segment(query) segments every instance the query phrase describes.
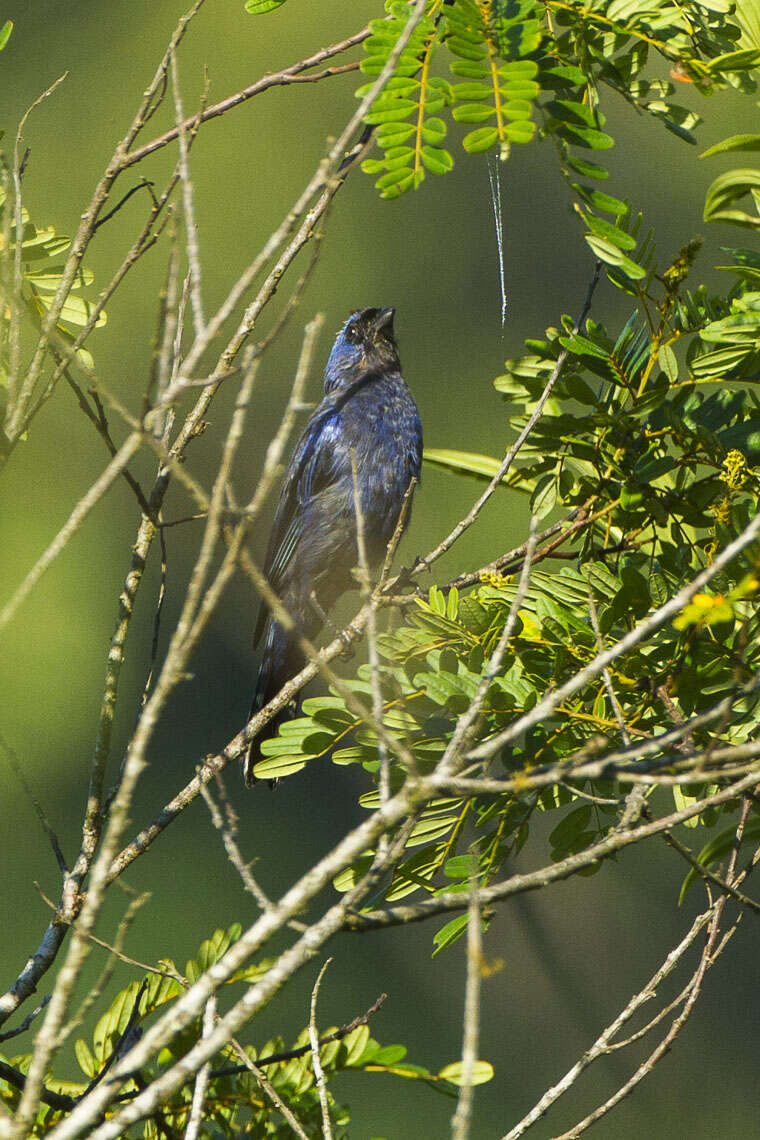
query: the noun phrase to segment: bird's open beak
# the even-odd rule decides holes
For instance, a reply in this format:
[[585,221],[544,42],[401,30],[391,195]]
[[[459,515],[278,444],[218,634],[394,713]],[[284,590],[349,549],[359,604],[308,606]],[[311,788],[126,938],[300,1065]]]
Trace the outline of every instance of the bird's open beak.
[[393,331],[393,323],[395,311],[393,307],[381,309],[374,322],[374,329],[375,335],[384,336],[392,335]]

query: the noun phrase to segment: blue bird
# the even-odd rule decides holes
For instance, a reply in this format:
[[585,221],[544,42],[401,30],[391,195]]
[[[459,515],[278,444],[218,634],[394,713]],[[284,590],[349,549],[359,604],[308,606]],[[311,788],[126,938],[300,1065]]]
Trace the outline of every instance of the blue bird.
[[[422,457],[422,431],[418,408],[402,375],[393,326],[394,308],[369,308],[353,313],[337,336],[324,373],[324,397],[310,419],[294,451],[281,490],[264,569],[269,582],[303,635],[312,640],[328,620],[326,615],[337,599],[356,584],[351,570],[359,564],[352,462],[353,458],[368,561],[375,566],[381,561],[398,521],[404,497],[413,479],[419,479]],[[253,644],[263,641],[263,654],[250,715],[261,709],[306,662],[292,633],[286,631],[262,604]],[[246,784],[256,783],[253,768],[262,756],[254,742],[245,753],[243,768]],[[293,710],[285,710],[266,727],[270,737]]]

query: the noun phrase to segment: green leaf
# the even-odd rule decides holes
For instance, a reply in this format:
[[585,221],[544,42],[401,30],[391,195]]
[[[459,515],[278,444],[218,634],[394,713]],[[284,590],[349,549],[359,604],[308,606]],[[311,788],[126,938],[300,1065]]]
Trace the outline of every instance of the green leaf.
[[492,93],[492,89],[490,85],[480,82],[454,84],[453,91],[456,99],[464,101],[471,100],[479,101],[489,99]]
[[434,145],[439,143],[445,138],[447,131],[445,122],[441,118],[432,117],[425,120],[422,127],[422,137],[425,142]]
[[303,769],[306,765],[306,758],[301,754],[292,754],[265,758],[254,765],[254,774],[257,779],[278,779],[295,773]]
[[136,982],[131,982],[125,990],[121,990],[106,1013],[101,1016],[96,1025],[93,1034],[93,1054],[96,1070],[100,1069],[109,1057],[119,1036],[125,1029],[133,1009],[139,986]]
[[[80,326],[84,326],[88,321],[94,308],[92,303],[82,298],[69,295],[64,302],[59,320]],[[40,294],[36,294],[35,298],[39,306],[46,309],[50,307],[51,300]],[[101,327],[106,324],[107,316],[105,311],[100,311],[94,327]]]
[[508,140],[512,142],[523,144],[531,141],[536,131],[536,124],[529,120],[528,121],[514,122],[507,125],[504,132]]
[[610,357],[608,352],[580,334],[576,334],[566,337],[563,336],[559,337],[560,344],[576,355],[588,355],[608,361]]
[[410,99],[397,98],[390,102],[387,106],[383,106],[378,100],[373,107],[380,105],[380,109],[370,111],[365,117],[366,122],[373,125],[378,125],[401,121],[407,118],[417,107],[417,103]]
[[558,492],[557,482],[554,472],[540,479],[531,497],[531,510],[540,520],[552,511],[557,502]]
[[[734,846],[736,835],[736,825],[722,831],[703,847],[697,858],[700,865],[710,868],[721,859],[727,856]],[[744,829],[743,842],[760,842],[760,819],[751,818]],[[701,877],[693,867],[687,874],[682,884],[679,896],[679,906],[682,902],[690,887]]]
[[78,1039],[75,1043],[74,1049],[76,1058],[82,1070],[88,1078],[94,1077],[98,1070],[95,1060],[89,1047],[84,1040]]
[[724,221],[754,228],[760,226],[760,217],[733,208],[733,204],[748,194],[760,191],[760,169],[735,169],[726,172],[716,178],[709,188],[706,196],[703,219],[708,222]]
[[[412,136],[415,132],[415,128],[414,124],[408,123],[387,123],[378,128],[376,135],[377,142],[382,148],[386,149],[404,142]],[[427,124],[441,121],[430,119]]]
[[584,804],[568,813],[552,831],[549,837],[550,844],[553,848],[564,849],[574,842],[586,828],[591,817],[591,804]]
[[[470,1082],[474,1085],[486,1083],[492,1079],[494,1075],[493,1065],[485,1061],[479,1060],[474,1063]],[[461,1060],[445,1066],[439,1072],[437,1078],[447,1080],[453,1084],[459,1086],[463,1084],[463,1068]]]
[[605,180],[609,178],[609,172],[604,168],[579,157],[573,155],[568,157],[567,161],[569,166],[584,177],[588,177],[600,180]]
[[548,104],[546,109],[556,118],[566,122],[575,123],[596,129],[596,117],[592,108],[576,100],[560,99]]
[[498,129],[495,127],[482,127],[474,131],[468,133],[463,140],[463,146],[466,151],[471,154],[482,153],[492,148],[498,140]]
[[626,256],[612,243],[595,235],[585,234],[585,240],[601,260],[611,265],[619,267],[624,271],[627,276],[633,279],[640,279],[646,276],[646,270],[631,259]]
[[572,183],[572,187],[581,198],[594,208],[619,216],[626,213],[627,207],[624,202],[612,196],[590,187]]
[[594,234],[610,242],[619,249],[630,251],[636,247],[636,239],[618,227],[590,213],[583,214],[585,223]]
[[587,79],[585,74],[579,67],[570,64],[550,68],[548,74],[562,80],[569,86],[575,87],[585,85]]
[[[26,280],[40,289],[54,292],[58,287],[64,268],[62,264],[49,265],[44,264],[36,268],[28,269],[25,275]],[[91,284],[94,276],[91,270],[81,267],[76,272],[72,288],[77,288]]]
[[[689,795],[680,785],[673,785],[673,796],[675,807],[677,811],[682,811],[686,808],[690,807],[700,799],[699,795]],[[700,823],[700,817],[697,815],[683,821],[683,826],[692,829],[698,828]]]
[[667,129],[691,145],[696,145],[696,139],[690,129],[701,122],[701,117],[686,108],[660,100],[653,100],[647,106],[646,110],[661,120]]
[[658,354],[658,363],[667,376],[671,383],[676,383],[678,379],[678,363],[673,349],[669,345],[664,345],[660,347]]
[[453,167],[453,159],[449,152],[444,149],[426,145],[421,148],[422,159],[425,165],[432,173],[440,175],[445,173]]
[[711,72],[735,72],[754,69],[760,64],[760,49],[745,49],[722,54],[710,60],[707,66]]
[[405,846],[412,847],[431,842],[447,834],[457,822],[457,816],[450,816],[441,818],[422,818],[415,826]]
[[407,189],[413,180],[413,174],[407,167],[400,169],[392,170],[378,179],[375,185],[379,189],[384,190],[394,187]]
[[447,878],[458,879],[469,878],[472,873],[477,870],[477,860],[473,858],[472,854],[468,854],[456,856],[448,859],[444,867],[444,873]]
[[[489,105],[482,105],[478,103],[470,103],[456,106],[453,110],[452,114],[455,121],[465,123],[481,123],[486,122],[494,117],[496,113],[495,108]],[[478,132],[472,132],[473,135]]]
[[369,1040],[370,1034],[369,1028],[365,1025],[361,1025],[346,1036],[343,1040],[343,1044],[346,1050],[347,1055],[345,1064],[348,1066],[356,1065],[360,1060]]
[[4,49],[7,44],[12,32],[14,26],[13,21],[9,19],[5,22],[0,30],[0,52]]
[[282,6],[286,0],[245,0],[245,10],[251,14],[258,15],[272,11]]
[[713,155],[736,151],[756,151],[760,150],[760,134],[741,134],[728,137],[710,147],[700,154],[700,158],[708,157]]
[[434,466],[491,479],[496,475],[501,465],[501,461],[486,455],[449,449],[436,449],[426,448],[423,452],[423,460]]
[[188,979],[194,982],[208,969],[223,957],[230,945],[239,938],[241,931],[241,925],[236,923],[226,930],[218,928],[210,939],[204,940],[201,944],[197,957],[187,962],[185,972]]
[[567,141],[595,150],[608,149],[614,146],[614,139],[602,131],[587,127],[582,127],[573,123],[563,121],[558,126],[558,133],[567,136],[573,136]]
[[434,947],[432,955],[434,957],[456,941],[466,930],[468,922],[468,915],[465,913],[456,917],[448,922],[435,934],[433,939]]
[[371,1059],[371,1063],[373,1066],[377,1065],[392,1066],[403,1060],[407,1054],[407,1048],[401,1044],[384,1046],[374,1053]]

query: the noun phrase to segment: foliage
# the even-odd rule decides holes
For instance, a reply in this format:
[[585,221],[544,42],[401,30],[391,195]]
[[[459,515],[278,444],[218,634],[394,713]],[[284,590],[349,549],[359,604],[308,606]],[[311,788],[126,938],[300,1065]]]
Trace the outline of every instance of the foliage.
[[[383,156],[364,160],[363,170],[376,176],[381,198],[392,199],[420,186],[427,173],[444,174],[453,168],[454,157],[447,145],[448,124],[445,116],[472,127],[461,140],[465,151],[474,154],[495,150],[503,161],[514,143],[527,144],[535,138],[551,140],[588,244],[619,285],[645,278],[651,253],[647,234],[640,236],[626,202],[598,187],[610,177],[598,154],[614,145],[601,103],[613,93],[691,145],[700,116],[674,100],[676,83],[661,78],[661,62],[666,62],[672,78],[708,95],[733,86],[747,92],[757,88],[752,72],[760,58],[760,34],[750,6],[722,0],[654,1],[643,5],[636,0],[545,0],[430,0],[395,68],[394,73],[366,116]],[[381,73],[412,11],[409,0],[386,0],[386,18],[371,21],[360,69],[373,80]],[[706,219],[758,224],[758,218],[735,208],[734,203],[747,194],[760,201],[757,171],[739,170],[723,175],[711,187],[705,210]],[[760,136],[745,135],[721,144],[723,149],[752,149]],[[267,11],[276,5],[269,0],[249,0],[248,11]],[[435,71],[443,59],[458,83]],[[357,97],[365,96],[372,82],[359,86]]]
[[[663,271],[626,286],[637,302],[631,317],[615,335],[590,318],[576,335],[571,317],[527,344],[528,354],[509,361],[494,387],[516,410],[510,421],[516,432],[524,427],[563,349],[569,355],[561,376],[506,485],[529,495],[532,511],[540,519],[584,510],[595,519],[574,543],[574,565],[532,571],[504,668],[491,681],[475,739],[489,738],[596,657],[597,643],[590,616],[591,594],[605,645],[614,643],[691,579],[751,520],[760,488],[760,403],[756,391],[760,358],[760,294],[755,289],[760,260],[751,250],[730,250],[736,281],[724,296],[685,286],[699,243],[691,243]],[[760,549],[751,549],[712,581],[657,638],[630,652],[612,670],[611,680],[627,734],[635,743],[680,718],[705,712],[752,680],[760,664]],[[432,770],[479,686],[517,590],[515,579],[488,572],[468,596],[434,587],[410,607],[401,628],[380,638],[386,729],[410,748],[421,771]],[[469,887],[468,850],[476,852],[480,885],[489,884],[526,841],[534,812],[569,808],[548,836],[552,860],[559,860],[602,839],[617,819],[617,790],[605,782],[566,782],[550,792],[445,798],[426,807],[407,843],[408,853],[384,892],[385,901]],[[286,776],[329,754],[335,764],[362,764],[372,775],[378,771],[377,739],[336,694],[304,700],[301,717],[283,724],[277,737],[263,744],[257,776]],[[489,775],[508,775],[560,762],[601,740],[610,748],[625,744],[605,682],[597,676],[488,767]],[[491,457],[434,449],[425,453],[428,462],[481,479],[494,477],[500,462]],[[760,697],[749,693],[734,703],[732,719],[720,731],[724,743],[751,740],[760,722]],[[466,919],[457,917],[437,935],[436,951],[464,932]],[[675,808],[706,792],[704,784],[674,791]],[[365,665],[350,686],[369,701],[371,676]],[[336,879],[339,891],[349,887],[371,858]],[[713,732],[709,727],[694,732],[695,745],[708,745]],[[378,791],[369,791],[359,800],[366,809],[378,805]],[[691,823],[712,824],[718,809],[709,809]],[[589,803],[587,792],[612,798],[612,804]],[[404,775],[396,764],[393,785],[399,787]]]
[[[604,672],[582,672],[709,566],[756,514],[760,483],[760,254],[752,248],[729,248],[723,293],[691,283],[699,242],[689,241],[669,264],[658,262],[654,236],[628,202],[598,188],[609,177],[597,154],[613,146],[601,105],[610,90],[690,144],[698,116],[673,101],[676,80],[707,94],[729,87],[754,92],[760,30],[753,7],[720,0],[430,0],[387,85],[366,114],[381,153],[364,164],[384,198],[394,198],[454,166],[447,142],[450,123],[464,124],[463,150],[508,158],[512,144],[550,139],[590,249],[631,304],[630,318],[613,331],[588,316],[579,328],[566,316],[528,344],[494,382],[516,433],[526,428],[553,375],[559,379],[501,488],[528,496],[532,516],[558,526],[561,551],[540,544],[526,580],[517,580],[523,557],[505,559],[400,601],[402,620],[377,638],[378,674],[364,664],[345,685],[369,709],[376,706],[392,744],[387,781],[412,822],[401,858],[392,863],[392,834],[365,851],[366,831],[308,872],[292,909],[304,933],[298,953],[248,963],[219,987],[220,1008],[268,977],[276,990],[343,924],[361,924],[344,893],[362,882],[370,905],[451,894],[474,909],[447,921],[432,937],[435,955],[491,919],[474,890],[496,882],[530,839],[558,863],[629,827],[624,784],[605,772],[588,779],[570,770],[577,757],[619,754],[692,720],[681,745],[711,762],[715,746],[752,744],[760,722],[760,548],[749,547],[690,598],[671,622],[621,656]],[[29,1134],[44,1135],[86,1094],[94,1118],[111,1063],[119,1062],[149,1023],[203,977],[201,1004],[222,974],[207,975],[242,935],[238,924],[212,934],[181,972],[169,957],[121,990],[73,1048],[82,1080],[45,1079],[46,1098],[62,1093],[68,1107],[42,1106]],[[286,778],[321,760],[362,767],[368,778],[359,806],[370,812],[382,805],[383,763],[373,717],[357,714],[343,684],[311,699],[261,747],[258,778]],[[70,241],[33,224],[20,204],[22,164],[2,165],[2,284],[10,301],[0,314],[0,377],[12,391],[19,374],[21,317],[39,323],[65,269],[57,260]],[[155,687],[147,683],[137,724],[146,726],[143,750],[226,579],[208,576],[217,534],[246,536],[221,525],[225,489],[243,423],[239,400],[212,497],[187,478],[208,507],[206,528],[182,616]],[[382,1045],[371,1036],[367,1017],[323,1032],[319,1053],[335,1137],[347,1136],[350,1112],[335,1096],[344,1072],[382,1073],[424,1083],[450,1096],[465,1082],[463,1061],[433,1071],[407,1061],[404,1045]],[[205,1138],[290,1136],[266,1090],[229,1040],[211,1061],[200,1129]],[[188,1005],[162,1038],[169,1043],[140,1071],[125,1065],[110,1113],[163,1076],[174,1089],[141,1127],[147,1140],[188,1130],[195,1085],[180,1062],[201,1039],[200,1004]],[[307,1028],[287,1050],[281,1035],[246,1051],[312,1137],[322,1136],[323,1114]],[[420,806],[418,777],[433,772],[471,710],[466,748],[492,740],[573,677],[576,691],[487,760],[461,751],[468,778],[503,779],[495,788],[451,779]],[[200,276],[190,241],[186,291],[180,303],[177,249],[161,301],[154,359],[181,378],[185,299],[190,298],[201,358],[213,338],[200,316]],[[125,635],[171,469],[164,455],[149,506],[138,485],[145,544],[137,543],[111,651],[99,740],[109,737]],[[689,809],[688,826],[705,831],[736,811],[736,789],[719,806],[702,802],[727,779],[714,764],[708,773],[689,768],[689,782],[649,791],[667,811]],[[758,229],[760,174],[750,167],[719,174],[707,193],[704,218]],[[373,21],[363,47],[364,97],[386,65],[412,10],[407,2],[387,0],[386,18]],[[115,800],[99,811],[88,807],[73,903],[69,871],[53,924],[72,926],[92,898],[92,836]],[[271,279],[247,312],[270,299],[287,266],[278,243],[297,253],[294,225],[308,208],[304,245],[320,220],[307,193],[267,245]],[[201,434],[218,379],[229,375],[251,325],[218,358],[202,393],[170,449],[178,467],[187,440]],[[426,461],[482,482],[501,471],[498,457],[433,447]],[[682,899],[701,869],[714,867],[739,845],[736,823],[708,837],[683,884]],[[332,924],[299,918],[339,866],[332,883],[347,904]],[[13,1111],[32,1057],[21,1053],[0,1081],[0,1100]],[[711,147],[705,156],[760,150],[760,136],[745,133]],[[92,306],[69,292],[59,326],[89,324]],[[684,753],[669,743],[656,758],[657,776],[678,778]],[[125,789],[147,763],[132,739],[116,796]],[[741,841],[757,843],[760,831],[757,803],[745,797]],[[313,183],[325,209],[346,171],[338,166]],[[287,908],[264,903],[265,938],[284,928]],[[164,98],[160,67],[143,107],[144,125]],[[190,233],[192,188],[183,157],[178,171]],[[472,951],[467,958],[469,980],[498,967]],[[246,0],[251,15],[272,12],[285,0]],[[491,1079],[491,1064],[476,1060],[471,1084]],[[148,388],[138,426],[172,403],[152,407]],[[235,866],[233,814],[229,812],[224,842]],[[89,286],[92,274],[79,266],[72,289]],[[506,656],[494,665],[494,651],[509,627]],[[252,283],[244,274],[230,296],[242,297]],[[169,445],[175,411],[172,407],[161,444]],[[593,851],[580,874],[600,871]],[[551,780],[540,791],[529,780],[538,772]],[[13,28],[9,21],[0,30],[0,51]],[[154,659],[163,595],[155,617]],[[721,703],[730,716],[708,719]],[[637,770],[651,776],[646,755]]]
[[[376,185],[383,198],[393,198],[421,184],[427,171],[441,175],[453,167],[454,157],[444,145],[448,127],[442,115],[448,107],[455,122],[476,125],[461,140],[470,154],[496,149],[502,160],[508,157],[512,143],[529,143],[536,134],[535,114],[540,121],[539,137],[552,141],[586,239],[594,254],[608,266],[609,276],[623,287],[646,276],[651,254],[648,235],[640,235],[626,203],[598,187],[610,175],[597,156],[615,143],[606,129],[601,97],[613,92],[690,144],[699,116],[673,101],[675,83],[649,76],[657,57],[668,62],[673,78],[687,81],[706,94],[731,85],[754,91],[751,70],[760,58],[760,47],[725,0],[683,4],[662,0],[645,6],[625,0],[595,0],[590,4],[529,0],[431,0],[390,81],[365,120],[374,126],[382,157],[364,160],[364,170],[379,175]],[[388,0],[386,20],[373,20],[361,69],[374,77],[382,70],[410,13],[410,4]],[[708,220],[736,220],[741,212],[728,208],[759,185],[755,173],[739,171],[716,181],[706,207]],[[452,83],[432,71],[441,54],[449,56],[450,71],[462,82]],[[745,225],[755,223],[744,213]],[[369,84],[356,92],[364,96]]]
[[[383,198],[393,198],[420,185],[427,171],[441,175],[453,167],[453,154],[443,146],[447,133],[446,108],[455,122],[473,125],[461,142],[469,154],[495,150],[505,160],[513,143],[529,143],[536,134],[536,117],[540,125],[538,136],[552,140],[596,255],[633,277],[644,274],[626,254],[635,247],[631,236],[620,231],[614,220],[625,211],[625,205],[593,184],[609,175],[598,162],[589,162],[583,152],[607,150],[615,141],[606,131],[601,97],[611,91],[691,144],[698,116],[673,101],[675,85],[656,76],[658,57],[668,63],[673,77],[689,82],[706,94],[730,85],[755,88],[748,73],[760,57],[759,45],[735,50],[747,35],[727,0],[680,4],[661,0],[645,5],[624,0],[594,0],[589,4],[550,0],[431,0],[390,82],[367,115],[383,157],[364,161],[365,171],[380,175],[376,184]],[[409,3],[387,0],[387,18],[373,21],[361,69],[372,77],[380,73],[412,9]],[[446,56],[456,84],[434,73],[436,63]]]
[[[755,230],[760,224],[760,172],[755,168],[730,170],[718,176],[711,185],[706,196],[704,215],[705,220],[711,222],[723,221],[737,224]],[[744,49],[744,56],[755,61],[760,53],[760,22],[756,8],[746,2],[737,6],[737,18],[742,30],[741,44]],[[760,151],[760,134],[742,134],[729,137],[704,151],[701,158],[736,152]],[[754,207],[753,214],[737,208],[736,204],[746,197],[750,198]]]
[[[102,1075],[132,1027],[140,1028],[156,1010],[176,999],[223,955],[240,936],[241,926],[237,922],[226,930],[216,930],[210,939],[203,942],[196,957],[187,962],[183,976],[170,958],[159,961],[155,972],[147,974],[141,984],[135,981],[119,992],[94,1027],[91,1044],[80,1038],[75,1045],[75,1056],[86,1080],[80,1081],[47,1080],[48,1089],[77,1099]],[[264,1097],[255,1075],[245,1068],[231,1044],[214,1058],[204,1106],[201,1136],[233,1138],[241,1133],[257,1139],[292,1135],[269,1100]],[[406,1048],[399,1044],[381,1046],[365,1023],[345,1032],[334,1026],[321,1030],[320,1039],[341,1035],[321,1045],[320,1062],[329,1086],[343,1072],[383,1074],[424,1082],[437,1091],[450,1094],[461,1082],[461,1063],[453,1061],[436,1073],[406,1060]],[[263,1068],[276,1092],[292,1109],[310,1137],[322,1137],[322,1120],[307,1026],[287,1049],[282,1037],[273,1037],[258,1049],[247,1045],[246,1055]],[[186,1128],[193,1096],[193,1081],[189,1081],[157,1116],[145,1122],[142,1133],[146,1140],[154,1140],[168,1129],[180,1132]],[[125,1097],[181,1058],[198,1039],[201,1025],[194,1025],[159,1055],[156,1068],[139,1073],[122,1088]],[[328,1094],[336,1138],[345,1137],[351,1111]],[[274,961],[266,960],[246,967],[229,984],[252,984],[264,976]],[[43,1105],[31,1134],[45,1136],[60,1119],[60,1111]],[[19,1091],[0,1077],[0,1102],[12,1108],[18,1103]],[[473,1083],[491,1080],[493,1069],[486,1061],[477,1061]],[[26,1072],[32,1057],[22,1054],[7,1059],[19,1071]],[[268,1059],[295,1050],[300,1055],[275,1061]]]
[[[31,222],[26,208],[22,208],[21,252],[22,290],[21,295],[31,319],[43,315],[48,309],[51,297],[58,287],[64,264],[58,260],[71,244],[71,238],[57,234],[52,226],[39,227]],[[92,312],[92,304],[80,295],[69,295],[63,307],[58,331],[65,341],[73,339],[66,325],[83,326]],[[10,312],[0,316],[0,388],[7,384],[9,357]],[[79,267],[72,288],[77,291],[93,282],[93,274],[88,268]],[[16,225],[11,223],[7,264],[12,264],[17,242]],[[84,349],[79,349],[80,360],[92,366],[92,356]],[[104,311],[97,316],[96,328],[106,324],[106,315]],[[0,211],[7,197],[4,189],[0,185]],[[3,248],[3,239],[0,235],[0,252]]]
[[[71,238],[57,234],[53,226],[37,226],[31,220],[26,207],[20,206],[20,225],[14,196],[9,192],[13,182],[13,171],[6,156],[0,146],[0,217],[5,219],[3,230],[0,234],[0,282],[8,296],[17,295],[12,283],[16,271],[21,275],[17,301],[21,310],[14,316],[19,323],[25,314],[35,326],[49,309],[51,299],[59,286],[65,265],[59,260],[71,244]],[[64,342],[72,343],[73,337],[67,325],[84,326],[92,313],[92,304],[81,296],[69,293],[61,311],[57,331]],[[0,390],[7,387],[10,364],[10,346],[13,317],[10,306],[0,307]],[[76,292],[92,283],[93,275],[89,268],[79,265],[70,289]],[[0,28],[0,52],[8,44],[13,28],[13,21],[7,20]],[[85,348],[78,348],[77,355],[86,366],[92,367],[92,356]],[[106,312],[100,311],[95,327],[106,324]],[[2,393],[0,393],[0,411],[2,411]],[[16,253],[20,254],[17,271]],[[0,141],[5,132],[0,131]],[[21,183],[22,169],[18,176]]]

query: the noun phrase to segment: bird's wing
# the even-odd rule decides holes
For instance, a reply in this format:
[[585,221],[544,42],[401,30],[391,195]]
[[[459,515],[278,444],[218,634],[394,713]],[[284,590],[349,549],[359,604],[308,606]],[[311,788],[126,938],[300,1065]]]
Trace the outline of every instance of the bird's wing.
[[[276,593],[283,580],[283,576],[297,549],[303,525],[303,508],[312,498],[334,481],[341,467],[341,450],[336,446],[340,431],[335,400],[324,400],[307,425],[296,447],[282,486],[270,537],[264,568],[267,577]],[[258,644],[266,619],[266,606],[261,606],[253,643]]]
[[[339,476],[345,476],[348,459],[345,447],[341,447],[340,411],[354,394],[375,378],[374,371],[366,371],[357,376],[353,382],[338,392],[327,394],[308,422],[296,447],[282,486],[263,570],[276,593],[282,582],[283,575],[297,548],[302,529],[304,505],[336,482]],[[261,605],[254,637],[254,645],[258,644],[266,622],[267,608]]]

